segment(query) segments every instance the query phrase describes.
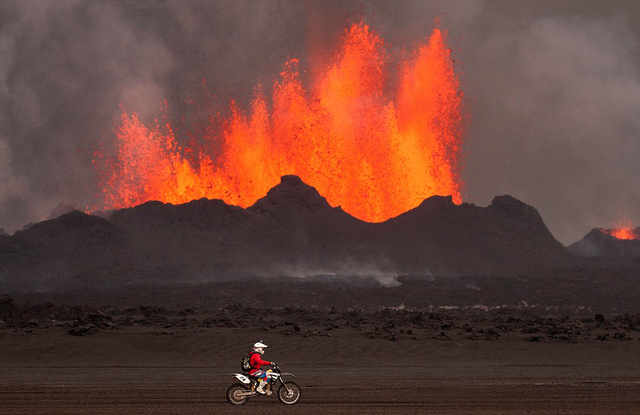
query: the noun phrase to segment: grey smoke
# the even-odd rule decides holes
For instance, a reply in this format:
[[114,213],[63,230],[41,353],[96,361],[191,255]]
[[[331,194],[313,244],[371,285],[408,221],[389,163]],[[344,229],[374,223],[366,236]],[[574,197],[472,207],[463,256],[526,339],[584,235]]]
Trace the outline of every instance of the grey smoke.
[[98,145],[113,146],[113,129],[122,105],[149,121],[161,115],[159,108],[165,98],[176,118],[187,111],[185,100],[196,95],[203,77],[217,96],[217,104],[224,108],[232,97],[244,106],[259,82],[266,91],[288,57],[300,57],[304,78],[314,72],[308,51],[328,50],[348,23],[363,17],[397,50],[427,39],[439,15],[440,25],[448,31],[471,114],[463,175],[467,185],[466,200],[486,206],[496,194],[510,194],[538,208],[554,236],[568,245],[595,227],[610,228],[625,220],[640,224],[640,76],[639,69],[640,7],[631,2],[613,1],[550,2],[546,1],[286,1],[4,1],[0,1],[0,227],[11,232],[32,221],[44,220],[61,201],[83,209],[98,202],[97,179],[91,160]]
[[486,39],[486,47],[476,51],[484,56],[473,59],[484,80],[473,82],[476,118],[472,127],[466,175],[470,199],[485,200],[488,181],[496,193],[508,193],[537,207],[556,237],[566,243],[576,240],[593,228],[605,225],[614,227],[628,219],[636,224],[640,219],[640,200],[638,168],[640,164],[640,76],[638,70],[638,44],[627,17],[619,15],[600,19],[571,16],[567,17],[540,17],[517,27],[505,28],[509,36],[493,34]]

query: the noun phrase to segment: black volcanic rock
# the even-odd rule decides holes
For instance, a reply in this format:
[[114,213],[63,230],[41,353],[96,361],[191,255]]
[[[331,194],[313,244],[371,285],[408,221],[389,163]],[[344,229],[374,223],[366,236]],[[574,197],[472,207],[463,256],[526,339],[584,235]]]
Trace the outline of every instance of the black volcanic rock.
[[122,209],[113,213],[110,220],[114,225],[126,228],[156,229],[161,228],[193,228],[199,231],[205,230],[216,230],[245,219],[249,216],[246,211],[240,207],[229,205],[220,200],[199,199],[180,205],[167,204],[155,201],[151,201],[132,208]]
[[622,240],[615,237],[604,232],[604,230],[599,228],[594,228],[583,238],[568,247],[569,251],[576,255],[584,257],[601,258],[608,258],[613,260],[636,259],[640,260],[640,240]]
[[104,241],[113,236],[113,228],[106,219],[90,215],[78,211],[74,211],[63,215],[58,218],[41,222],[33,225],[25,230],[19,231],[14,234],[13,238],[23,244],[35,247],[43,246],[47,249],[83,249],[90,245],[100,245]]
[[465,203],[456,206],[450,197],[434,196],[424,201],[420,206],[397,217],[380,224],[386,234],[385,241],[398,241],[390,246],[392,250],[395,246],[397,262],[406,264],[413,263],[415,268],[422,265],[434,267],[433,271],[446,270],[468,273],[483,274],[508,270],[532,270],[562,264],[571,257],[563,247],[551,234],[536,209],[509,196],[496,197],[491,205],[485,208]]
[[[18,290],[22,288],[33,290],[40,290],[49,288],[60,283],[65,284],[76,279],[84,273],[95,273],[105,269],[113,269],[117,264],[113,255],[114,249],[119,246],[123,236],[118,229],[111,225],[107,220],[77,211],[63,215],[59,218],[38,223],[9,237],[0,240],[0,283],[5,282],[7,290]],[[91,281],[94,286],[101,286],[101,280]]]
[[496,197],[486,209],[470,204],[455,205],[450,197],[436,196],[427,199],[419,206],[397,217],[381,223],[367,223],[350,216],[338,207],[334,208],[313,188],[294,176],[284,176],[279,184],[270,190],[266,196],[247,209],[228,205],[222,201],[203,199],[179,205],[152,202],[113,212],[110,219],[72,212],[53,220],[42,222],[12,236],[0,237],[0,289],[8,287],[15,290],[111,285],[138,282],[162,283],[166,282],[213,281],[243,275],[295,275],[340,274],[346,275],[451,273],[481,274],[519,272],[559,265],[570,257],[562,245],[553,238],[535,209],[509,196]]
[[[252,215],[253,223],[253,228],[264,226],[268,227],[270,232],[285,231],[302,232],[308,237],[313,237],[313,234],[321,229],[334,229],[349,223],[353,224],[361,222],[346,213],[340,208],[334,208],[329,205],[325,198],[320,195],[316,189],[306,184],[298,176],[283,176],[280,183],[271,189],[264,198],[260,199],[246,210]],[[274,235],[278,239],[282,239],[283,235],[278,236]]]
[[300,217],[307,217],[319,214],[325,214],[333,210],[324,197],[319,194],[316,189],[306,184],[297,176],[288,175],[282,177],[280,184],[270,189],[265,197],[260,199],[250,207],[247,210],[259,213],[265,213],[275,215],[294,215]]
[[71,212],[77,211],[77,209],[64,203],[60,203],[54,209],[50,215],[48,219],[54,219]]
[[296,176],[283,176],[280,183],[269,191],[266,196],[247,209],[251,216],[249,232],[246,236],[246,242],[256,254],[257,260],[255,266],[268,274],[281,273],[289,274],[333,272],[337,270],[343,271],[345,264],[358,255],[351,242],[360,242],[362,231],[368,224],[348,215],[340,208],[334,208],[312,187],[306,184]]
[[489,207],[491,211],[496,213],[509,220],[522,226],[530,232],[539,236],[547,238],[551,235],[538,212],[535,208],[520,201],[508,195],[496,196]]

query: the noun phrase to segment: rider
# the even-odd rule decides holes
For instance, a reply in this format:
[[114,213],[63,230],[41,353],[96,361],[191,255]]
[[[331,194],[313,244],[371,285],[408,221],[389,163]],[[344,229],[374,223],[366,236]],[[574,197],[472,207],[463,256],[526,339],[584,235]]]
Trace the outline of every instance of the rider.
[[252,348],[250,355],[250,364],[251,368],[249,372],[249,375],[259,380],[260,381],[256,391],[261,394],[266,394],[264,387],[269,379],[270,379],[269,372],[261,370],[262,365],[270,365],[275,367],[277,363],[262,360],[261,355],[264,354],[264,348],[269,347],[260,341],[255,343]]

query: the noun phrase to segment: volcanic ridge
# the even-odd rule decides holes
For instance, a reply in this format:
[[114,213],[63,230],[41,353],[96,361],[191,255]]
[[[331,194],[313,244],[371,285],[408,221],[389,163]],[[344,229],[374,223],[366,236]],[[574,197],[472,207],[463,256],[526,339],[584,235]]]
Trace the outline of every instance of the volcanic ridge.
[[[586,258],[591,266],[614,268],[638,269],[640,266],[640,240],[636,239],[620,239],[610,233],[611,230],[599,228],[594,228],[583,238],[568,247],[568,251],[580,257]],[[640,228],[636,228],[633,232],[640,235]]]
[[109,286],[142,282],[165,283],[218,281],[241,276],[266,276],[452,274],[468,274],[479,275],[537,269],[560,265],[572,257],[550,233],[536,209],[508,196],[497,196],[487,208],[470,204],[455,205],[450,197],[432,196],[412,210],[381,223],[367,223],[351,216],[338,207],[332,208],[319,193],[296,176],[282,176],[281,182],[253,205],[245,209],[216,200],[202,199],[179,205],[150,202],[131,208],[91,215],[76,211],[34,225],[11,236],[0,235],[0,289],[14,291]]

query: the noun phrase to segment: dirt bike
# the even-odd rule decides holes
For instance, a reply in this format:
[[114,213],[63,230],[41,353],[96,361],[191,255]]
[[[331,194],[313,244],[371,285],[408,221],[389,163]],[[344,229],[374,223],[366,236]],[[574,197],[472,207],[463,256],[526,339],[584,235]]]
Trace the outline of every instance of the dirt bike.
[[226,394],[228,402],[233,405],[243,405],[247,402],[249,398],[260,396],[268,396],[272,395],[278,382],[281,382],[276,394],[278,398],[283,404],[290,405],[296,404],[300,400],[301,394],[301,389],[296,383],[282,380],[282,376],[290,376],[295,377],[295,375],[288,373],[282,373],[278,366],[274,366],[272,370],[268,371],[270,378],[265,389],[266,395],[259,394],[256,390],[258,382],[255,378],[251,378],[241,373],[228,374],[242,383],[233,383],[228,389]]

